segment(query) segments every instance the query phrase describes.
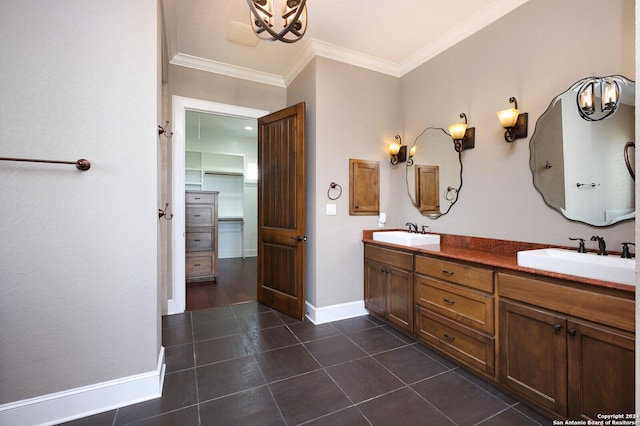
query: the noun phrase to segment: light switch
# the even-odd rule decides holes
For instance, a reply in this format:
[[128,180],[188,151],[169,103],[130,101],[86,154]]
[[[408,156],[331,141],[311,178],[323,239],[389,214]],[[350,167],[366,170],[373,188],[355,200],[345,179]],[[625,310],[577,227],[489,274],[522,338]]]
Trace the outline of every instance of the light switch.
[[337,210],[336,208],[336,204],[327,204],[326,207],[326,215],[336,215]]

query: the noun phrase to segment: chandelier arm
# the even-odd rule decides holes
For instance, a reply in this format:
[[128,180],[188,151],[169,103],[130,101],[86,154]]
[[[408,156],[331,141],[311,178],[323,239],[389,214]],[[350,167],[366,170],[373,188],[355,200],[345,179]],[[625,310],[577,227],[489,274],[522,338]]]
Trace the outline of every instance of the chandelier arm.
[[[297,7],[294,17],[288,25],[283,28],[281,32],[277,32],[272,29],[270,24],[267,23],[259,16],[258,11],[252,0],[247,0],[251,11],[252,17],[257,17],[255,18],[264,24],[260,27],[262,32],[267,31],[271,36],[271,38],[266,38],[260,37],[258,32],[254,29],[254,31],[262,40],[277,40],[289,43],[293,43],[303,36],[306,31],[306,24],[303,32],[297,31],[293,33],[299,37],[294,40],[290,40],[283,38],[287,33],[293,31],[292,28],[297,22],[302,13],[306,13],[306,0],[302,0],[300,4]],[[261,10],[265,10],[259,6],[257,7]],[[266,13],[270,16],[274,16],[270,13]],[[291,16],[289,12],[288,16]]]

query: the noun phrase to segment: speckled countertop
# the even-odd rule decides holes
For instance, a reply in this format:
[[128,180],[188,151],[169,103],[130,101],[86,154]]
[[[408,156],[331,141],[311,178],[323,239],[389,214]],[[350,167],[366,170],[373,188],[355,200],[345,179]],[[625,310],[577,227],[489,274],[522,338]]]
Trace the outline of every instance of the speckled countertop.
[[447,258],[470,262],[508,270],[519,271],[542,276],[567,280],[584,284],[615,289],[635,294],[636,287],[631,285],[617,283],[574,276],[522,267],[517,264],[517,251],[556,247],[561,246],[556,246],[522,242],[446,234],[440,234],[441,241],[439,245],[426,245],[410,247],[377,241],[373,241],[373,233],[381,230],[363,230],[363,242],[371,243],[396,249],[400,249]]

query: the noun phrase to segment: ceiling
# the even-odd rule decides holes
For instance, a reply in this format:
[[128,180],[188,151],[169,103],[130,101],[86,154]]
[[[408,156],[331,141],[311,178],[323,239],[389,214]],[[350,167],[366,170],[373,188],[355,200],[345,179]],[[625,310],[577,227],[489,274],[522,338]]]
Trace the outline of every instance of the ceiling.
[[[307,0],[308,22],[307,32],[301,40],[291,44],[261,40],[253,47],[230,41],[227,36],[230,27],[248,30],[250,14],[246,0],[162,0],[164,27],[165,62],[269,84],[286,87],[314,56],[321,56],[399,77],[523,4],[529,0],[458,0],[454,1],[430,0]],[[254,35],[249,31],[246,41],[255,42]]]

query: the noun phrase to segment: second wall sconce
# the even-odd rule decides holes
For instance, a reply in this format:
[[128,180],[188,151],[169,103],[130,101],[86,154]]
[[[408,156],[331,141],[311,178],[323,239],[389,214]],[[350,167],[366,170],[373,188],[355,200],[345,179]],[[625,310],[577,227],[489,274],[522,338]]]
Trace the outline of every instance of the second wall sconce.
[[459,117],[464,119],[464,123],[456,123],[449,126],[449,131],[454,142],[454,147],[457,152],[462,152],[463,150],[472,149],[475,147],[475,128],[472,127],[470,128],[467,127],[467,117],[465,113],[461,113]]
[[397,134],[394,139],[398,141],[398,143],[391,143],[388,148],[391,156],[391,164],[396,165],[402,162],[406,162],[408,167],[409,166],[413,165],[413,156],[415,155],[416,149],[415,144],[409,152],[409,157],[407,160],[407,146],[402,144],[401,137]]
[[528,133],[528,113],[519,113],[517,101],[515,97],[509,97],[509,103],[515,103],[515,108],[511,108],[497,112],[498,118],[502,127],[506,130],[504,137],[506,142],[511,143],[517,139],[526,138]]

